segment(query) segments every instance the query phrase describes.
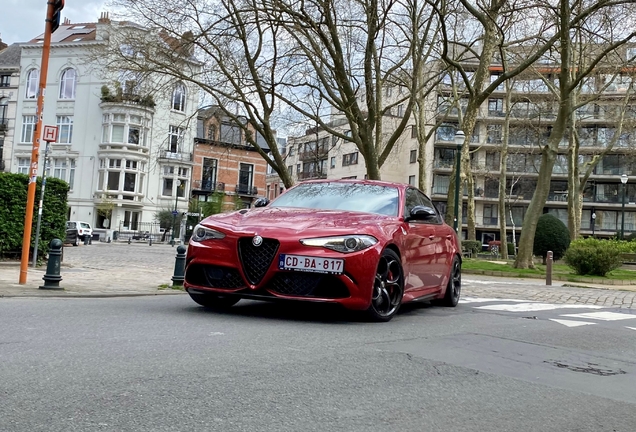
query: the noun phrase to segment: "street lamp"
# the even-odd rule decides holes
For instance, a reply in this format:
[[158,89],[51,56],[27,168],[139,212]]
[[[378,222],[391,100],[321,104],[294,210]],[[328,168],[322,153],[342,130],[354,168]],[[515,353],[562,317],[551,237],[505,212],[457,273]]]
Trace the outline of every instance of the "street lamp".
[[458,129],[455,134],[456,152],[456,165],[455,188],[455,193],[454,216],[454,227],[455,231],[459,234],[459,200],[460,180],[461,158],[461,151],[465,138],[464,132],[460,129]]
[[592,236],[595,237],[595,226],[596,214],[594,211],[591,216],[592,218]]
[[628,176],[626,174],[622,174],[621,176],[622,190],[622,201],[621,222],[621,240],[624,239],[624,218],[625,204],[626,188],[626,184],[628,180]]
[[178,189],[181,185],[181,181],[177,180],[176,184],[175,193],[175,204],[174,209],[172,213],[173,217],[172,228],[171,242],[171,246],[174,247],[175,243],[174,237],[175,233],[176,215],[177,217],[178,212],[177,208],[178,202]]

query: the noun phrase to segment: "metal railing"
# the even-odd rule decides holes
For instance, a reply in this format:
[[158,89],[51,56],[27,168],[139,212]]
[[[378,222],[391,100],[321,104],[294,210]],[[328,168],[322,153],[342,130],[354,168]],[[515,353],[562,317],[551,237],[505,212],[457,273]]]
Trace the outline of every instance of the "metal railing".
[[225,183],[219,182],[214,182],[209,179],[202,180],[193,180],[192,185],[193,190],[207,191],[211,192],[216,191],[225,191]]
[[248,185],[240,184],[235,187],[235,191],[237,194],[246,195],[257,195],[258,191],[257,187],[252,186]]
[[161,150],[159,156],[160,159],[166,159],[184,161],[191,162],[192,160],[192,153],[172,152],[171,152],[167,150]]

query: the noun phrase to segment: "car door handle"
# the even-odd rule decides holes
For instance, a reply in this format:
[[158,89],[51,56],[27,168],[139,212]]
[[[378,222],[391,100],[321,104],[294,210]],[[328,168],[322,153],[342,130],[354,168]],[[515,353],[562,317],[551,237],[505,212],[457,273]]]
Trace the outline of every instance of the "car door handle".
[[435,238],[435,235],[429,235],[429,239],[432,240]]
[[451,240],[452,236],[450,235],[446,235],[446,239]]

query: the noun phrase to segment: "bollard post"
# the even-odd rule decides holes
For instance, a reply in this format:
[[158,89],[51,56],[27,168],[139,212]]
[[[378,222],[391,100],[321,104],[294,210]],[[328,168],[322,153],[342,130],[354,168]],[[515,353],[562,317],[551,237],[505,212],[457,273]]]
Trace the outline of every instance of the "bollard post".
[[131,240],[132,236],[129,236],[128,240],[128,244],[131,244]]
[[60,273],[62,250],[63,242],[59,239],[53,239],[50,244],[49,256],[47,266],[47,270],[43,278],[45,282],[39,289],[44,289],[63,290],[64,288],[60,287],[59,283],[62,279]]
[[553,254],[552,250],[547,252],[546,267],[546,285],[552,285],[552,270],[553,258]]
[[152,246],[152,235],[150,235],[149,240],[149,246]]
[[186,248],[182,245],[177,246],[177,251],[175,263],[174,274],[172,278],[173,286],[183,286],[185,278],[185,270],[186,252]]
[[89,236],[85,235],[84,238],[84,245],[89,245]]

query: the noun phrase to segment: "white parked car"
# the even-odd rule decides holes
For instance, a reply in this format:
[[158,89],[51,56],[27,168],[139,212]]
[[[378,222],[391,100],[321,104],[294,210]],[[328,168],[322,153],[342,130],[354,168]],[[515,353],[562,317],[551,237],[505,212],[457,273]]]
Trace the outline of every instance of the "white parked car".
[[68,221],[66,226],[67,230],[70,229],[77,229],[77,236],[80,240],[84,241],[87,236],[90,244],[92,239],[92,235],[93,231],[91,226],[89,223],[81,221]]

